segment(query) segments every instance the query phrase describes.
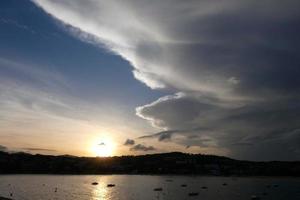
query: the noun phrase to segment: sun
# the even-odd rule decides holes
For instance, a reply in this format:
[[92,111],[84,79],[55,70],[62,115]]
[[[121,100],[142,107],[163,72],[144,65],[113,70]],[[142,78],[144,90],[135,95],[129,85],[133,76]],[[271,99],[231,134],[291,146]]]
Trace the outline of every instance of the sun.
[[115,149],[115,144],[111,138],[104,138],[102,139],[96,140],[92,146],[91,150],[94,156],[102,157],[106,157],[113,156]]

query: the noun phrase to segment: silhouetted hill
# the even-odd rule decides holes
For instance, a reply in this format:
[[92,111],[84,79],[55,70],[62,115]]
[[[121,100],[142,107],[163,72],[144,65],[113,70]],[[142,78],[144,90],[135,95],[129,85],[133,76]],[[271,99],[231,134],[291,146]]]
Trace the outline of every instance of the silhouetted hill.
[[290,162],[283,162],[279,161],[267,162],[261,162],[241,161],[219,156],[195,154],[186,154],[177,152],[169,153],[134,156],[126,156],[102,158],[96,157],[78,157],[65,155],[63,156],[39,155],[33,155],[25,153],[12,153],[0,152],[0,174],[24,174],[28,173],[33,174],[187,174],[210,175],[224,175],[253,176],[300,176],[300,161]]

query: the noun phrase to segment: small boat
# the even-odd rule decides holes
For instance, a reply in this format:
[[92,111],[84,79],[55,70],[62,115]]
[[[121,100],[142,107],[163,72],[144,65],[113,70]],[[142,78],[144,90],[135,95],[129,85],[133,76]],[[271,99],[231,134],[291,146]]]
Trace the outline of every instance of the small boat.
[[266,192],[263,192],[262,195],[265,196],[269,193]]
[[260,197],[256,196],[257,195],[252,195],[251,198],[251,200],[260,200]]
[[107,187],[115,187],[115,184],[107,184]]
[[224,186],[225,186],[229,185],[226,183],[221,184]]
[[187,185],[186,184],[182,184],[181,187],[187,187]]
[[92,185],[98,185],[98,182],[93,182]]
[[188,196],[198,196],[200,194],[197,192],[192,192],[188,193]]
[[167,179],[166,182],[173,182],[173,180],[169,179]]
[[207,189],[207,187],[205,186],[200,187],[203,189]]
[[160,187],[161,188],[155,188],[152,190],[157,191],[162,191],[164,189]]

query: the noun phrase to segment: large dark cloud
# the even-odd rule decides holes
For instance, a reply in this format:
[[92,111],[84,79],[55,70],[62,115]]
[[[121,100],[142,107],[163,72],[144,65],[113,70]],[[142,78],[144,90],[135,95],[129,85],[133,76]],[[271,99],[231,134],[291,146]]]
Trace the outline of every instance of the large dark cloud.
[[282,1],[278,0],[246,1],[231,0],[227,1],[158,1],[136,1],[132,0],[88,2],[72,1],[72,4],[62,1],[56,2],[44,0],[37,2],[44,10],[63,22],[71,25],[88,34],[80,37],[87,40],[102,43],[113,52],[120,55],[131,63],[134,68],[133,72],[136,78],[152,88],[165,88],[176,92],[176,94],[165,96],[152,103],[137,108],[137,115],[151,122],[153,126],[160,128],[165,131],[145,138],[156,138],[160,141],[171,141],[186,146],[210,146],[221,149],[227,149],[231,156],[244,159],[300,159],[299,149],[300,95],[300,22],[299,1],[293,0]]
[[[166,100],[159,101],[152,105],[138,110],[139,114],[149,120],[155,125],[168,130],[151,135],[140,137],[143,138],[156,138],[160,141],[167,141],[161,138],[167,138],[184,146],[217,147],[230,149],[230,155],[242,159],[246,156],[249,159],[285,159],[298,159],[300,147],[299,133],[300,127],[300,102],[291,101],[271,101],[235,107],[230,107],[222,105],[208,105],[205,110],[201,109],[196,115],[189,115],[194,110],[193,106],[189,107],[185,107],[185,111],[181,110],[183,101],[190,102],[189,97],[183,96],[178,99],[171,98]],[[175,135],[183,136],[178,140]],[[200,107],[204,104],[202,102],[198,102]],[[168,113],[167,117],[161,113]]]

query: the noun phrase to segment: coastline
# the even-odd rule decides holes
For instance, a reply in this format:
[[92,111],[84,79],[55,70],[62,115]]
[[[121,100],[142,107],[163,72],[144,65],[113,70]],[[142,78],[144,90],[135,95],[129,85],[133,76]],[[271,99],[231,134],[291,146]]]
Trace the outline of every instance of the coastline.
[[291,176],[285,175],[287,176],[273,175],[226,175],[222,175],[192,174],[165,174],[156,174],[144,173],[146,174],[140,173],[115,173],[107,174],[109,173],[101,174],[102,173],[94,174],[69,174],[65,173],[65,174],[45,173],[13,173],[1,174],[0,172],[0,176],[163,176],[168,177],[172,176],[185,177],[183,176],[190,177],[210,177],[231,178],[263,178],[261,179],[268,178],[273,178],[290,179],[290,178],[294,179],[299,179],[300,177],[298,176]]
[[0,200],[11,200],[13,199],[2,197],[0,195]]
[[9,153],[0,151],[0,163],[4,163],[0,167],[0,174],[45,174],[68,175],[90,175],[94,174],[101,175],[124,174],[161,175],[185,175],[216,176],[295,176],[300,177],[300,161],[270,161],[266,162],[250,161],[237,160],[226,157],[212,155],[194,154],[189,154],[177,152],[131,156],[107,157],[109,158],[91,157],[57,156],[22,153]]

